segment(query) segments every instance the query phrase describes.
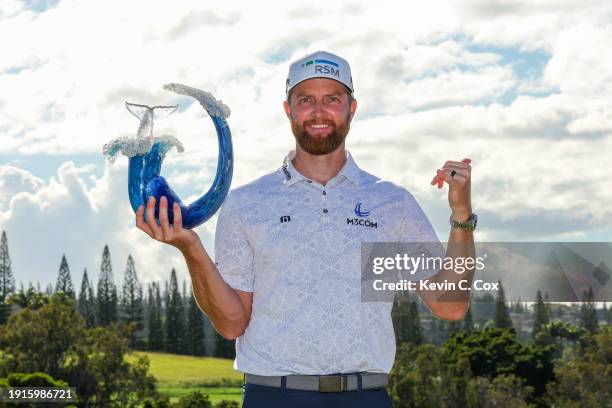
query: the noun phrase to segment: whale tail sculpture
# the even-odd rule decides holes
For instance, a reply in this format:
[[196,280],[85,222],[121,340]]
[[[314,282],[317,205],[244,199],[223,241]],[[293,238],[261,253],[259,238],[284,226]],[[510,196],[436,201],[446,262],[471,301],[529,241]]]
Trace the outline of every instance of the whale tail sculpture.
[[125,102],[127,110],[133,115],[141,121],[137,133],[137,137],[142,138],[152,138],[153,126],[154,120],[164,118],[170,115],[176,111],[179,105],[169,106],[157,106],[151,107],[150,106],[131,103]]
[[211,117],[218,136],[219,150],[216,176],[210,189],[202,196],[191,204],[184,204],[165,179],[160,176],[161,166],[166,153],[174,145],[180,153],[183,149],[182,145],[174,136],[166,135],[157,138],[152,135],[154,120],[169,116],[176,110],[178,106],[156,106],[152,107],[125,102],[128,111],[140,120],[137,139],[119,138],[110,142],[104,146],[103,151],[112,162],[119,151],[129,157],[128,190],[131,205],[135,213],[140,205],[145,205],[151,196],[156,198],[155,216],[159,220],[159,202],[162,195],[168,199],[169,221],[173,224],[173,214],[171,210],[174,202],[179,203],[184,228],[193,228],[208,220],[219,208],[228,194],[233,172],[233,154],[231,134],[226,118],[230,116],[230,109],[220,101],[216,100],[210,93],[184,85],[175,83],[164,85],[164,89],[195,98]]

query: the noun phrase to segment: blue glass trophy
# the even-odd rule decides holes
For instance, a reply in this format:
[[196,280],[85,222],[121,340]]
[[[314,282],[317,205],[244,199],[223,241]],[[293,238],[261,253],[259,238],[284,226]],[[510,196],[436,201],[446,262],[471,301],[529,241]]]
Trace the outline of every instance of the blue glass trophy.
[[220,207],[229,192],[233,171],[233,155],[231,133],[226,119],[230,116],[230,109],[207,92],[181,84],[172,83],[164,85],[164,89],[195,98],[206,111],[212,120],[218,137],[219,151],[216,175],[212,185],[206,193],[191,204],[184,204],[168,183],[160,174],[161,166],[167,152],[174,146],[178,152],[184,151],[182,143],[172,135],[153,136],[153,127],[154,121],[172,114],[179,106],[148,106],[125,102],[128,110],[141,121],[135,138],[123,137],[115,139],[104,145],[103,154],[113,163],[119,151],[129,158],[128,183],[128,192],[131,205],[135,213],[140,205],[145,205],[150,197],[156,197],[155,217],[159,221],[159,204],[161,195],[168,199],[168,215],[170,223],[174,223],[172,210],[174,202],[178,203],[181,211],[183,228],[191,229],[207,221]]

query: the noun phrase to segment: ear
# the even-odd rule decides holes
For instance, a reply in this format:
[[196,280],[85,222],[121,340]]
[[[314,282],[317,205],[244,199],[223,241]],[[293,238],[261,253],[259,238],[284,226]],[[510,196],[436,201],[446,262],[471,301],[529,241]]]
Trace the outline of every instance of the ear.
[[357,108],[357,100],[355,99],[353,99],[350,108],[350,116],[351,120],[352,120]]
[[286,99],[283,103],[283,105],[286,115],[288,119],[291,119],[291,108],[287,100]]

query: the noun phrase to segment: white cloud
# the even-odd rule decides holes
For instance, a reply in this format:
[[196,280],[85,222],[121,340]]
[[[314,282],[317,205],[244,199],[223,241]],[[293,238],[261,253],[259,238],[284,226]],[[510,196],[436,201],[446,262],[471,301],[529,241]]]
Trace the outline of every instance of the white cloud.
[[32,194],[39,190],[44,185],[43,181],[24,170],[11,166],[0,166],[0,211],[7,210],[11,199],[18,194],[23,192]]

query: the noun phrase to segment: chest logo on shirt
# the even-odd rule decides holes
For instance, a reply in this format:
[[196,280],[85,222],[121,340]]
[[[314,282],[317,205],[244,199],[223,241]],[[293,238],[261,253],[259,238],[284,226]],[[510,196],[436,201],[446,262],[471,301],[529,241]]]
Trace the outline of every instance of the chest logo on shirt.
[[361,208],[362,203],[360,202],[358,203],[357,203],[354,209],[355,213],[358,217],[367,217],[369,214],[370,216],[371,211],[365,211],[367,210],[362,211]]
[[280,217],[280,223],[290,222],[291,221],[291,217],[289,215],[285,215]]
[[368,219],[361,219],[370,215],[371,211],[363,210],[361,208],[362,203],[360,202],[355,205],[354,211],[358,218],[347,218],[347,225],[362,226],[373,228],[377,228],[377,221],[372,221]]

